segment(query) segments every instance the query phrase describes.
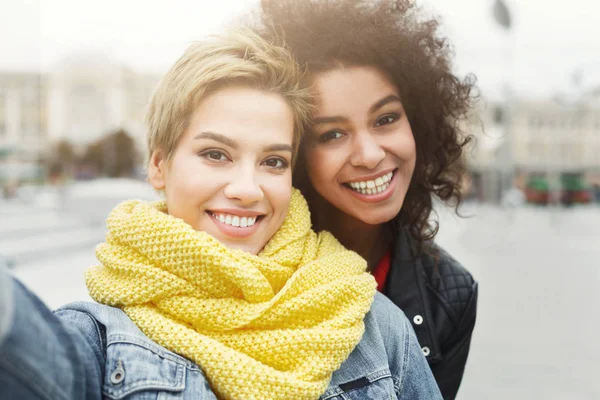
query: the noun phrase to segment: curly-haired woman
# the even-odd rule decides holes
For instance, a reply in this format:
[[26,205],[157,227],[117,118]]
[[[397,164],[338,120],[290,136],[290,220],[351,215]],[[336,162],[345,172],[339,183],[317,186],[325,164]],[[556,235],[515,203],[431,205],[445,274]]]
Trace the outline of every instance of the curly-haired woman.
[[369,2],[354,0],[262,0],[260,32],[266,36],[282,36],[299,61],[308,67],[308,77],[316,90],[318,102],[312,128],[303,142],[294,182],[308,198],[315,228],[332,232],[343,245],[364,257],[378,282],[378,288],[403,310],[410,320],[443,395],[447,399],[455,398],[463,375],[476,318],[477,283],[466,269],[432,241],[438,226],[430,221],[434,196],[457,207],[461,199],[460,184],[464,171],[461,155],[470,138],[460,131],[460,122],[466,115],[473,99],[474,81],[470,78],[461,80],[451,72],[449,44],[438,32],[439,21],[426,15],[412,0]]

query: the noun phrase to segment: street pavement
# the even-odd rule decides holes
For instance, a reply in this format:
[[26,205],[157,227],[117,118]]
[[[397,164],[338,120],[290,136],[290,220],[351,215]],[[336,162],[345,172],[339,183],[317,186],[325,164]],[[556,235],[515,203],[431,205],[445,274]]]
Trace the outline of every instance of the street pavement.
[[600,399],[600,382],[596,375],[600,368],[596,363],[600,354],[600,207],[561,209],[528,208],[506,209],[478,206],[466,206],[464,212],[471,217],[459,220],[446,211],[440,213],[441,228],[438,241],[471,270],[479,283],[478,317],[464,380],[458,398],[470,400],[531,399],[582,400]]

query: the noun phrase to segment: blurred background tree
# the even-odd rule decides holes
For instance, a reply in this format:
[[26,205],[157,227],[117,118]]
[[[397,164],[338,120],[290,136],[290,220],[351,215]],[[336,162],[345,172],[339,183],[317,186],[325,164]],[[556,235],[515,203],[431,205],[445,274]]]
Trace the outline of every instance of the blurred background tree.
[[53,179],[61,177],[71,176],[73,173],[78,160],[73,145],[68,140],[64,139],[56,143],[51,153],[47,154],[43,161],[46,165],[49,177]]
[[135,168],[137,160],[137,153],[134,141],[128,133],[122,129],[121,129],[104,137],[88,146],[80,163],[82,169],[91,169],[94,175],[98,175],[110,177],[130,177],[134,175]]

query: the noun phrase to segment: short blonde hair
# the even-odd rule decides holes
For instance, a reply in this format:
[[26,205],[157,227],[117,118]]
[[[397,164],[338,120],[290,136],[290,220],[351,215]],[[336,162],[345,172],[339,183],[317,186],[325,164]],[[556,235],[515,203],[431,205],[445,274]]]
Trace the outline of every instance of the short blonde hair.
[[252,31],[244,29],[235,29],[224,35],[210,37],[206,40],[191,45],[165,75],[151,98],[146,118],[148,128],[147,143],[149,157],[155,151],[160,150],[167,161],[170,161],[177,145],[187,127],[192,114],[206,95],[230,84],[246,84],[254,88],[281,95],[289,105],[294,115],[293,159],[296,159],[300,140],[308,124],[312,109],[312,104],[310,92],[303,82],[303,70],[296,62],[290,53],[279,40],[270,42],[262,38]]

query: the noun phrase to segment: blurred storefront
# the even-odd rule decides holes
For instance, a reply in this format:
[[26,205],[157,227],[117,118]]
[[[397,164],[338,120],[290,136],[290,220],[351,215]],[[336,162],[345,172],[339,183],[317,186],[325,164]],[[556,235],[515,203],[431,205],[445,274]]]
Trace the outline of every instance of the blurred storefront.
[[597,200],[600,181],[600,90],[588,93],[575,101],[566,102],[559,99],[545,100],[516,100],[509,106],[491,103],[480,106],[470,124],[469,132],[476,136],[476,145],[469,159],[473,181],[474,198],[484,202],[500,203],[504,192],[521,185],[529,202],[535,204],[572,204],[589,203]]

